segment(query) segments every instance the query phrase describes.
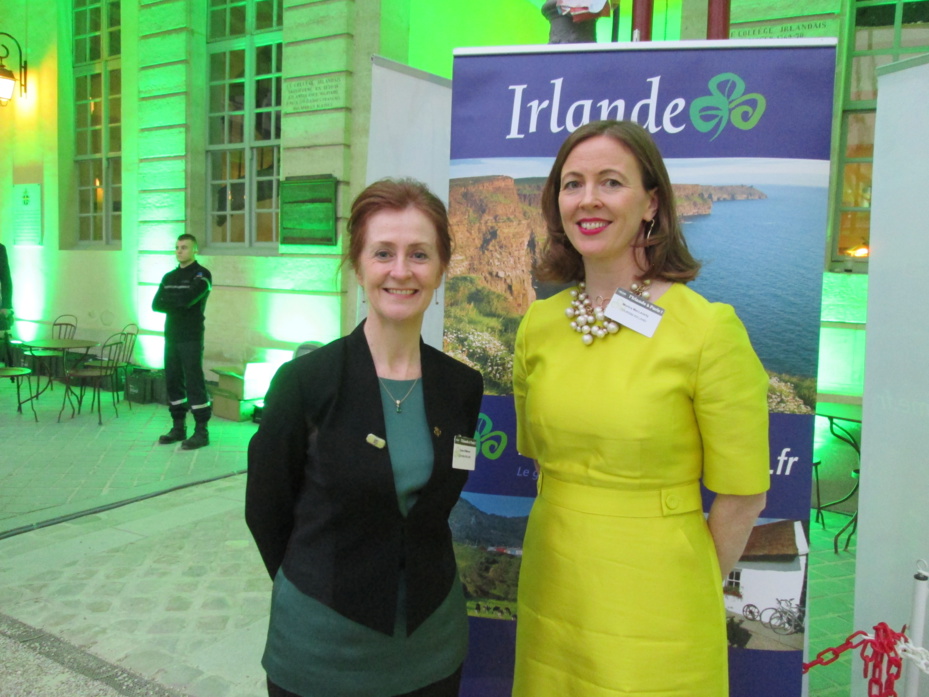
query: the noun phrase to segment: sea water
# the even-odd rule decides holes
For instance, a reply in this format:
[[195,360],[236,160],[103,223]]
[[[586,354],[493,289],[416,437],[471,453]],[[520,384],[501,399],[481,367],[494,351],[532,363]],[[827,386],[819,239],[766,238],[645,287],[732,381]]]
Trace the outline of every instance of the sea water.
[[731,304],[747,328],[754,348],[768,371],[808,377],[816,375],[818,352],[821,297],[827,217],[827,189],[814,187],[758,185],[757,189],[766,193],[767,199],[714,202],[711,215],[684,218],[684,233],[692,254],[704,264],[700,276],[690,286],[710,300]]

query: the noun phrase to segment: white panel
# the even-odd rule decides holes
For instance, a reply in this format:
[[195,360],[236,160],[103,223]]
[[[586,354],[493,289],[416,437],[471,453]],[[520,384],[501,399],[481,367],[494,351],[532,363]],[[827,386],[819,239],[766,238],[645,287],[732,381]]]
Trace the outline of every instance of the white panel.
[[[370,183],[385,177],[411,177],[424,183],[447,204],[449,173],[451,108],[451,81],[375,56],[372,68],[371,120],[366,182]],[[431,304],[425,316],[422,334],[425,342],[441,350],[444,318],[444,282],[435,295],[439,304]],[[357,317],[359,323],[366,315],[366,307],[359,302]]]
[[14,245],[19,246],[41,246],[43,241],[42,226],[42,207],[41,184],[26,184],[13,186],[12,209],[9,213],[13,219],[14,231]]
[[[863,416],[859,538],[857,556],[854,628],[869,631],[881,621],[898,631],[909,622],[916,560],[929,557],[929,505],[929,327],[929,278],[921,253],[929,237],[929,221],[924,212],[929,170],[929,64],[925,57],[879,71],[872,197],[870,279]],[[852,695],[867,695],[867,687],[861,676],[861,660],[855,656]],[[923,675],[917,695],[929,697],[929,676]],[[897,694],[905,695],[898,682]]]

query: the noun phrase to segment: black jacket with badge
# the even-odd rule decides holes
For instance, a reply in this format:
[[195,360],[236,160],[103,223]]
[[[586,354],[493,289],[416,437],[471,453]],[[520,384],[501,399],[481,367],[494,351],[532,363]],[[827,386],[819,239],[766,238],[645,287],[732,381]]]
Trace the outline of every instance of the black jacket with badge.
[[212,286],[212,277],[209,270],[194,261],[186,267],[178,266],[164,276],[153,300],[152,309],[157,312],[166,313],[165,332],[166,340],[173,342],[203,341],[205,318],[205,305]]
[[431,431],[434,453],[433,474],[405,519],[398,508],[388,444],[380,449],[367,441],[368,434],[386,438],[378,380],[362,324],[349,335],[285,364],[277,373],[266,398],[261,426],[249,445],[246,520],[272,579],[282,565],[288,580],[300,590],[352,620],[386,634],[392,634],[395,620],[400,568],[406,570],[408,633],[414,631],[445,600],[457,572],[448,520],[469,473],[451,467],[455,435],[474,437],[483,393],[483,380],[478,372],[421,342],[422,382],[427,421]]

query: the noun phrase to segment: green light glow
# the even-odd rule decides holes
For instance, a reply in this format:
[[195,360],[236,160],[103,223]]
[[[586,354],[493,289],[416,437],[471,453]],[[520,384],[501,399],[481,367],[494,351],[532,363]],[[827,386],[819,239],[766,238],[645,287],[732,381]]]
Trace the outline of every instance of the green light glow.
[[18,338],[26,340],[36,338],[39,334],[39,325],[23,320],[38,320],[47,319],[46,314],[47,293],[50,276],[46,260],[54,262],[54,256],[44,254],[44,247],[15,247],[7,244],[7,248],[14,290],[14,306],[15,316],[24,319],[16,321],[16,334]]
[[549,26],[536,4],[529,2],[501,2],[497,0],[479,0],[475,2],[436,2],[429,0],[409,0],[409,57],[386,56],[428,72],[448,78],[452,77],[452,49],[461,47],[542,44],[547,43]]
[[260,297],[257,316],[267,318],[261,327],[255,328],[260,332],[266,332],[271,342],[297,344],[307,341],[316,341],[327,343],[341,335],[340,324],[342,296],[315,296],[299,294],[267,294]]
[[137,339],[135,350],[135,362],[144,367],[155,368],[159,368],[163,367],[164,348],[164,338],[159,336],[140,334]]

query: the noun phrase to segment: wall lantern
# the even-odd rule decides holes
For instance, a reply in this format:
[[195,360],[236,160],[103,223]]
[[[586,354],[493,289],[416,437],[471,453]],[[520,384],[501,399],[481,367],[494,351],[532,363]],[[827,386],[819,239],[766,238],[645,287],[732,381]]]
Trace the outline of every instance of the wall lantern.
[[[17,80],[19,84],[20,96],[26,95],[27,63],[24,59],[22,49],[18,41],[11,35],[5,32],[0,32],[0,106],[6,106],[13,95]],[[9,41],[14,45],[18,53],[18,77],[3,63],[10,55]]]

